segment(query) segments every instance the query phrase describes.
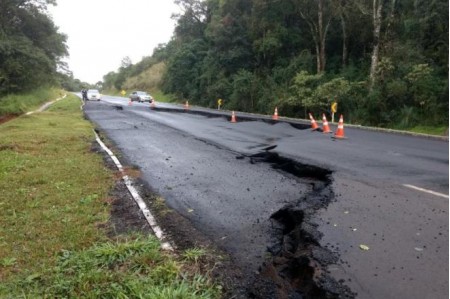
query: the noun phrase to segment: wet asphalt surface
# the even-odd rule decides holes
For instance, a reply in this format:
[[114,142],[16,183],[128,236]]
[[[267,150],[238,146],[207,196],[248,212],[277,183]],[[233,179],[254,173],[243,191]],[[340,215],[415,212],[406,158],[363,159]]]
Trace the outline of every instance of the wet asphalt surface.
[[[248,156],[263,152],[266,147],[277,145],[272,151],[283,157],[331,171],[331,201],[324,206],[314,207],[308,218],[318,232],[317,245],[333,253],[337,259],[324,264],[320,270],[355,293],[357,298],[448,298],[448,199],[408,188],[404,184],[412,185],[448,195],[448,141],[368,131],[345,127],[345,133],[348,139],[335,141],[321,133],[298,129],[286,123],[270,124],[261,121],[230,123],[227,118],[154,110],[150,110],[148,104],[135,103],[129,107],[125,99],[105,96],[101,102],[87,102],[85,113],[114,143],[125,161],[140,168],[143,180],[166,199],[167,204],[188,219],[219,246],[229,252],[248,273],[256,273],[267,256],[267,247],[274,243],[272,216],[279,210],[313,194],[319,185],[314,178],[300,177],[275,168],[269,163],[262,163]],[[171,107],[165,103],[158,106]]]

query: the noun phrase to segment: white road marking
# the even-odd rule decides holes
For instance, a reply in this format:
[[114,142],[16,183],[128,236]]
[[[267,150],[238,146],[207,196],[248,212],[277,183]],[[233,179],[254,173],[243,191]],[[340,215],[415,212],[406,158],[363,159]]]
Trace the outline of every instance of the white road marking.
[[407,184],[403,184],[403,186],[416,190],[430,194],[441,197],[446,198],[448,199],[449,197],[450,196],[442,193],[441,193],[426,189],[422,188],[412,185]]
[[120,162],[110,149],[102,142],[94,130],[95,137],[96,135],[96,140],[102,148],[106,151],[122,174],[122,177],[130,193],[138,205],[152,229],[156,236],[161,242],[161,247],[164,249],[173,251],[173,248],[169,242],[164,241],[165,237],[163,232],[159,226],[158,226],[154,217],[151,213],[141,196],[139,194],[136,188],[132,187],[132,182],[130,178],[124,173],[123,167]]

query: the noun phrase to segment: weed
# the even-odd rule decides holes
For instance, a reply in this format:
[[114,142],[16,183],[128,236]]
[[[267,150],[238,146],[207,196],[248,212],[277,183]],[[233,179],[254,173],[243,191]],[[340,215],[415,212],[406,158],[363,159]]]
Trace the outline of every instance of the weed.
[[4,258],[0,261],[0,265],[3,267],[10,267],[16,265],[17,259],[13,257],[14,258]]
[[157,197],[152,200],[152,204],[153,206],[158,212],[161,216],[166,216],[167,214],[172,212],[172,210],[167,207],[165,203],[165,199],[161,197]]
[[182,254],[182,256],[183,258],[188,261],[192,261],[196,263],[197,263],[200,258],[206,255],[206,251],[204,249],[200,248],[192,248],[187,250]]

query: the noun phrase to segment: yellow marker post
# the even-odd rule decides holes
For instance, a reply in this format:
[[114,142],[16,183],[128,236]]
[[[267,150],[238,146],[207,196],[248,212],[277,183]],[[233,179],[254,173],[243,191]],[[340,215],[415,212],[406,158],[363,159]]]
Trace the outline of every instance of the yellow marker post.
[[332,121],[334,124],[334,115],[337,111],[337,102],[333,102],[331,106],[332,117]]
[[218,107],[218,109],[219,111],[222,105],[223,101],[222,99],[218,99],[217,101]]
[[125,96],[126,92],[125,90],[122,90],[121,93],[122,96]]

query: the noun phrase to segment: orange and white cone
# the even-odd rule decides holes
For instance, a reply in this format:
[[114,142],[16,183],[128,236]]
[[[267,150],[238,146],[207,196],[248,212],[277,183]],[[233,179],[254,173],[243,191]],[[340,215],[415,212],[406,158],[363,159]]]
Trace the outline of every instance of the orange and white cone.
[[184,106],[185,110],[188,110],[189,108],[189,103],[190,102],[186,101]]
[[323,116],[323,129],[322,127],[323,133],[330,133],[333,131],[331,131],[325,115],[324,113]]
[[346,138],[344,134],[344,126],[343,115],[341,115],[340,118],[338,125],[337,131],[336,131],[334,136],[333,137],[333,138],[344,139]]
[[310,112],[309,115],[311,122],[311,130],[313,131],[318,129],[319,128],[315,120],[311,114]]
[[156,105],[156,103],[154,102],[157,102],[153,99],[151,103],[150,104],[150,109],[155,109]]
[[237,122],[236,119],[235,112],[233,111],[232,110],[231,123],[236,123]]
[[274,115],[272,117],[273,120],[278,120],[278,110],[276,106],[275,108]]
[[132,106],[132,101],[130,97],[128,104],[128,106]]

